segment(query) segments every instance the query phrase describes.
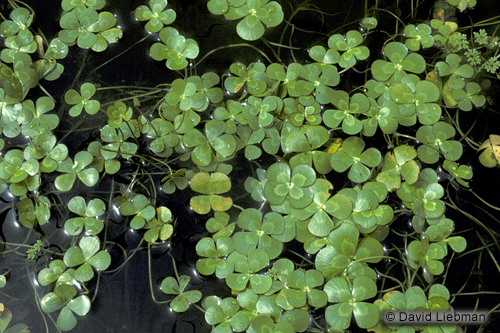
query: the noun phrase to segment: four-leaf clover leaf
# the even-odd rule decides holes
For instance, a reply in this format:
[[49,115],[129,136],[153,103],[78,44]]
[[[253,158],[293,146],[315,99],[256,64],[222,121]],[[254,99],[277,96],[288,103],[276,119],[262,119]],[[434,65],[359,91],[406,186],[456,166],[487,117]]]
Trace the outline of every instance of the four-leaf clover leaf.
[[72,187],[77,177],[87,186],[90,187],[94,186],[97,182],[99,178],[98,172],[93,168],[85,168],[92,163],[93,157],[88,151],[80,151],[75,156],[74,161],[69,157],[59,163],[56,170],[65,174],[59,176],[55,180],[55,185],[58,190],[64,192],[69,191]]
[[345,278],[341,277],[337,277],[333,278],[326,283],[324,290],[328,296],[328,301],[337,304],[330,305],[326,308],[325,315],[327,321],[331,326],[346,330],[350,325],[353,313],[357,325],[361,328],[370,328],[376,325],[379,320],[379,309],[376,305],[369,303],[363,301],[375,296],[377,292],[377,287],[374,281],[366,276],[356,276],[351,284],[348,284]]
[[244,17],[244,19],[237,24],[237,34],[243,39],[252,41],[260,38],[264,34],[265,30],[263,23],[270,27],[274,27],[278,25],[283,21],[284,15],[280,4],[275,1],[263,0],[248,0],[245,4],[239,7],[229,7],[229,10],[223,15],[230,20],[236,20]]
[[62,42],[71,45],[76,44],[81,48],[91,48],[97,41],[97,36],[93,33],[98,31],[98,24],[99,16],[95,9],[78,6],[73,10],[63,15],[60,21],[60,25],[63,30],[60,31],[58,36]]
[[391,42],[384,46],[383,51],[390,61],[380,60],[378,59],[373,62],[371,68],[372,74],[374,78],[380,81],[388,81],[396,72],[396,75],[400,75],[406,72],[411,72],[416,74],[420,74],[425,70],[426,64],[425,60],[420,54],[414,53],[408,54],[408,49],[404,44],[397,42]]
[[42,269],[38,274],[38,283],[43,286],[46,286],[52,283],[57,281],[66,269],[66,264],[61,260],[57,259],[51,261],[48,268]]
[[394,150],[394,152],[388,152],[385,157],[383,166],[376,179],[379,182],[384,183],[389,191],[400,188],[401,184],[401,176],[410,185],[417,181],[420,169],[416,161],[414,160],[417,156],[417,152],[413,147],[406,145],[399,145]]
[[108,268],[111,262],[111,256],[107,251],[103,250],[99,251],[100,245],[98,240],[93,237],[83,237],[80,241],[78,246],[74,246],[69,248],[64,255],[63,260],[67,267],[79,266],[74,273],[75,278],[80,281],[85,282],[91,280],[94,275],[93,267],[100,271],[105,270]]
[[169,25],[174,22],[176,18],[176,14],[174,10],[170,9],[164,10],[167,5],[168,1],[166,0],[149,0],[149,7],[142,5],[136,8],[135,13],[136,18],[140,21],[148,21],[145,27],[146,30],[153,33],[160,31],[165,25]]
[[407,38],[405,42],[406,46],[412,51],[418,51],[420,48],[420,46],[427,48],[431,47],[434,43],[434,38],[431,34],[432,31],[430,26],[422,23],[416,27],[412,24],[405,26],[404,33]]
[[76,288],[68,284],[62,284],[55,287],[53,292],[50,292],[45,295],[40,302],[41,308],[44,312],[49,313],[62,309],[57,319],[57,327],[65,332],[73,329],[77,323],[76,319],[73,313],[75,313],[80,316],[84,316],[89,312],[91,304],[89,297],[86,295],[82,295],[75,297],[77,294]]
[[311,269],[306,271],[299,269],[300,270],[295,270],[289,273],[287,277],[287,284],[290,289],[286,294],[287,301],[295,308],[300,308],[306,305],[306,299],[308,304],[314,307],[323,307],[327,301],[327,294],[322,290],[313,289],[324,284],[324,276],[319,270]]
[[444,271],[444,265],[439,260],[444,258],[445,254],[445,250],[442,246],[437,243],[433,243],[429,244],[425,241],[413,240],[408,246],[407,252],[409,259],[409,264],[415,269],[422,268],[426,268],[430,274],[435,275],[441,275]]
[[366,113],[371,105],[368,99],[364,94],[358,93],[354,94],[349,100],[349,96],[346,91],[338,90],[331,95],[331,101],[338,109],[329,109],[324,112],[323,116],[323,120],[326,125],[331,128],[336,128],[342,121],[342,129],[344,133],[351,135],[359,133],[363,128],[363,123],[352,114]]
[[219,278],[226,278],[228,274],[234,272],[234,263],[225,259],[226,257],[234,251],[233,239],[227,236],[222,236],[215,241],[209,237],[201,239],[196,246],[196,252],[201,258],[197,260],[196,267],[198,272],[204,275],[208,275],[215,274]]
[[415,84],[413,77],[405,76],[404,79],[405,83],[401,83],[394,85],[391,89],[390,93],[392,100],[396,102],[399,106],[399,112],[402,117],[410,117],[418,114],[419,122],[425,125],[431,125],[437,122],[441,116],[441,108],[436,102],[439,98],[440,93],[438,87],[433,82],[425,80],[419,81]]
[[81,95],[76,90],[72,89],[66,92],[65,96],[65,100],[68,105],[75,105],[70,108],[69,112],[70,116],[75,117],[79,115],[84,108],[88,114],[92,115],[98,112],[100,107],[100,102],[96,100],[89,100],[94,95],[96,90],[95,86],[91,83],[84,83],[80,88]]
[[462,154],[463,150],[462,144],[460,142],[452,140],[447,140],[455,136],[455,131],[454,127],[444,122],[439,122],[431,126],[421,126],[418,130],[416,135],[417,139],[426,144],[424,144],[418,147],[418,153],[419,159],[425,163],[430,164],[436,163],[439,158],[439,153],[442,152],[447,160],[454,161],[458,160]]
[[233,202],[231,198],[219,196],[218,194],[228,192],[231,188],[231,182],[228,176],[220,172],[216,172],[210,175],[206,172],[200,172],[191,177],[190,186],[194,191],[204,194],[192,197],[190,203],[191,207],[199,214],[207,214],[212,208],[217,211],[225,211],[231,208]]
[[254,249],[249,251],[247,255],[244,255],[238,252],[234,252],[230,254],[227,260],[233,262],[236,273],[229,273],[226,278],[227,285],[231,288],[238,291],[243,291],[250,282],[251,287],[256,294],[262,294],[268,291],[272,285],[272,278],[268,275],[256,274],[269,264],[269,257],[265,251],[260,249]]
[[295,208],[304,208],[312,202],[313,198],[313,190],[310,188],[316,180],[316,174],[313,168],[305,164],[300,164],[293,167],[293,169],[287,164],[283,162],[278,162],[269,167],[266,174],[268,182],[265,184],[264,191],[265,196],[271,205],[280,205],[288,198],[290,205]]
[[481,89],[481,87],[475,82],[468,82],[465,86],[465,90],[461,89],[456,89],[452,91],[452,97],[458,102],[458,106],[460,110],[465,111],[472,111],[473,105],[476,107],[482,107],[486,102],[486,97],[482,95],[478,95]]
[[358,137],[348,137],[343,143],[341,148],[332,155],[330,162],[333,169],[338,172],[343,172],[350,168],[348,176],[351,181],[359,183],[367,181],[371,174],[369,167],[373,168],[379,165],[382,159],[379,151],[375,148],[370,148],[363,152],[365,145],[364,141]]
[[229,297],[217,302],[217,304],[209,306],[206,310],[205,315],[205,319],[208,324],[215,326],[214,332],[232,332],[233,330],[236,332],[244,332],[250,323],[249,319],[244,313],[239,311],[240,307],[238,301],[231,297]]
[[347,32],[345,37],[339,34],[332,35],[328,40],[328,44],[329,48],[338,51],[343,51],[338,62],[340,66],[344,68],[348,68],[352,67],[356,64],[356,60],[363,60],[367,59],[370,53],[368,48],[365,46],[358,46],[363,42],[363,38],[360,32],[355,30],[351,30]]
[[22,46],[31,44],[34,39],[33,35],[29,29],[30,26],[33,21],[34,17],[34,13],[32,13],[27,9],[22,7],[18,7],[11,12],[9,16],[12,20],[4,20],[0,25],[0,32],[3,36],[8,37],[15,36],[15,41],[17,44]]
[[137,194],[130,200],[124,201],[120,206],[120,211],[123,215],[128,216],[134,215],[133,219],[130,222],[130,226],[135,229],[140,229],[145,225],[147,220],[152,220],[155,216],[155,210],[153,206],[149,205],[149,201],[145,196],[141,194]]
[[183,69],[188,66],[188,61],[185,59],[193,59],[197,57],[199,53],[199,48],[197,42],[191,39],[187,39],[181,35],[179,33],[177,29],[170,27],[165,27],[160,31],[159,36],[162,43],[156,43],[151,46],[150,53],[153,58],[158,61],[166,59],[166,65],[168,69],[177,70]]
[[170,307],[176,312],[184,312],[188,309],[190,304],[198,302],[202,297],[202,293],[198,290],[185,291],[185,289],[189,283],[191,278],[186,275],[182,275],[177,280],[173,277],[167,277],[163,280],[161,284],[161,288],[162,292],[176,296],[170,303]]
[[74,236],[78,235],[85,229],[86,233],[90,235],[94,235],[99,233],[103,229],[104,225],[102,221],[96,217],[103,214],[105,210],[105,203],[100,199],[96,198],[89,201],[88,206],[85,202],[85,200],[82,196],[77,196],[72,198],[68,204],[68,209],[72,212],[80,216],[66,220],[64,227],[68,234]]
[[458,54],[449,54],[446,58],[446,62],[441,61],[436,64],[436,69],[437,73],[441,76],[446,76],[451,75],[447,82],[449,87],[453,89],[461,89],[466,85],[462,78],[470,78],[474,75],[474,71],[473,67],[468,64],[459,65],[461,58]]
[[60,162],[67,158],[68,154],[68,148],[63,144],[59,144],[55,146],[57,139],[53,133],[49,131],[41,134],[32,139],[33,145],[26,147],[24,153],[25,157],[29,159],[29,155],[39,160],[43,158],[40,164],[40,171],[50,173],[56,170],[59,162]]
[[275,212],[269,212],[262,219],[262,213],[256,209],[250,208],[241,212],[238,217],[237,225],[246,231],[235,232],[233,239],[236,251],[247,255],[249,251],[257,247],[263,250],[269,255],[270,259],[274,259],[281,254],[283,245],[280,241],[276,240],[273,236],[280,235],[284,232],[285,222],[282,216]]

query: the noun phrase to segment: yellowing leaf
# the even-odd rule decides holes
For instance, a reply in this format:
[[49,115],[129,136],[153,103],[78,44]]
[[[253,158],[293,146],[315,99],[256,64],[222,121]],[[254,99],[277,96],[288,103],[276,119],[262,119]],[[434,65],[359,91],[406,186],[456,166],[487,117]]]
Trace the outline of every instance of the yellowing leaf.
[[225,211],[232,207],[232,199],[230,198],[220,196],[216,195],[211,195],[210,198],[210,203],[213,209],[217,211]]
[[456,31],[458,27],[457,23],[449,21],[445,22],[445,26],[446,25],[450,27],[452,31],[450,32],[452,33]]
[[446,106],[449,107],[453,107],[457,105],[458,103],[452,96],[452,92],[455,90],[449,86],[447,81],[444,85],[443,89],[442,90],[442,94],[443,100]]
[[[438,87],[440,96],[441,98],[443,94],[443,87],[442,80],[439,75],[438,76],[436,72],[429,72],[426,77],[426,80],[432,82]],[[438,101],[439,103],[439,98]],[[451,92],[450,93],[451,95]]]
[[336,152],[342,145],[343,140],[340,138],[334,138],[330,140],[324,145],[327,147],[324,151],[330,154],[332,154]]
[[491,168],[498,166],[500,163],[500,135],[490,135],[489,139],[484,142],[479,148],[478,150],[484,150],[479,157],[480,162],[486,167]]

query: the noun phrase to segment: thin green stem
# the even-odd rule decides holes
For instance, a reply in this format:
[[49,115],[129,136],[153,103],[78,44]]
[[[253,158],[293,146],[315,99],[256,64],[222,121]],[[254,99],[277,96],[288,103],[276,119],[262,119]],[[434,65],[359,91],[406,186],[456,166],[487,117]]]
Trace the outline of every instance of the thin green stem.
[[212,54],[221,50],[223,50],[227,48],[242,47],[249,47],[255,50],[261,55],[270,63],[273,63],[270,59],[266,54],[256,47],[250,44],[244,43],[240,44],[235,44],[223,46],[217,48],[208,52],[198,61],[192,66],[193,69],[197,67],[203,60]]
[[129,47],[117,55],[100,65],[95,68],[90,72],[89,76],[96,72],[98,70],[121,56],[137,45],[149,38],[151,35],[147,34],[149,35],[147,35],[138,41],[133,44]]
[[151,296],[154,302],[158,304],[165,304],[171,302],[171,300],[165,301],[157,301],[154,295],[153,284],[152,285],[151,257],[151,246],[153,245],[157,245],[157,243],[148,243],[148,265],[149,281]]

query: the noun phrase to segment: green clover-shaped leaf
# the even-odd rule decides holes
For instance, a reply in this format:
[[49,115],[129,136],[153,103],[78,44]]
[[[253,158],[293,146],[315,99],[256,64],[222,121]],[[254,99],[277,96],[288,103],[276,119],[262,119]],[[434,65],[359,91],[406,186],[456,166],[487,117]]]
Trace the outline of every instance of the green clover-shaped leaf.
[[449,54],[446,58],[446,62],[439,61],[436,65],[436,71],[441,77],[451,75],[448,80],[448,84],[450,88],[455,89],[462,89],[465,85],[465,81],[461,78],[471,78],[474,74],[474,69],[468,64],[459,65],[461,58],[458,54]]
[[229,7],[229,10],[223,15],[230,20],[236,20],[242,18],[244,19],[237,24],[237,34],[243,39],[252,41],[261,38],[265,31],[263,23],[270,27],[274,27],[278,25],[283,21],[284,15],[280,4],[275,1],[263,0],[252,0],[241,6],[237,7]]
[[17,149],[12,149],[7,152],[0,163],[0,179],[2,179],[9,183],[18,183],[24,180],[29,176],[35,176],[39,171],[39,164],[37,160],[33,158],[24,161],[24,155],[22,151]]
[[205,314],[205,319],[208,324],[215,326],[215,331],[220,332],[229,332],[231,331],[242,332],[249,326],[250,322],[247,316],[243,312],[239,311],[240,307],[238,301],[232,297],[228,297],[207,308]]
[[413,147],[406,145],[399,145],[394,149],[394,153],[388,152],[385,157],[383,166],[380,173],[377,176],[377,181],[384,183],[389,191],[391,191],[399,189],[401,185],[401,177],[403,177],[407,184],[411,185],[417,181],[420,170],[420,168],[414,159],[417,157],[417,152]]
[[238,217],[237,225],[245,231],[236,232],[233,237],[235,247],[236,251],[247,255],[249,251],[257,247],[263,250],[269,255],[270,259],[273,259],[282,253],[282,242],[279,241],[273,238],[273,236],[280,235],[284,232],[285,222],[283,218],[280,214],[273,212],[268,213],[262,218],[261,212],[253,208],[249,208],[241,212]]
[[286,73],[282,65],[278,63],[272,63],[267,67],[266,72],[269,78],[275,81],[270,90],[278,89],[279,97],[284,98],[287,94],[296,97],[300,96],[295,87],[297,78],[300,76],[303,65],[296,63],[290,63],[286,69]]
[[[104,126],[100,132],[100,136],[103,141],[109,143],[102,147],[101,146],[100,152],[104,158],[110,160],[115,158],[121,153],[122,158],[130,158],[131,155],[136,153],[138,147],[136,143],[130,142],[126,140],[133,136],[132,130],[135,128],[130,123],[122,122],[119,128],[115,128],[109,125]],[[121,121],[122,118],[117,118],[117,121]]]
[[165,181],[165,182],[162,187],[162,189],[165,193],[170,194],[174,193],[177,187],[180,191],[181,190],[185,189],[188,185],[189,180],[186,174],[187,170],[188,169],[179,169],[172,174],[163,178],[161,182]]
[[100,12],[98,20],[97,39],[96,43],[90,48],[96,52],[101,52],[107,49],[109,43],[114,43],[121,39],[123,35],[123,31],[119,28],[112,28],[115,26],[116,22],[115,16],[109,12]]
[[161,284],[161,291],[167,294],[176,295],[176,297],[171,301],[170,306],[174,311],[179,313],[184,312],[188,310],[190,304],[198,302],[202,297],[201,292],[197,290],[185,291],[185,289],[189,283],[191,278],[186,275],[182,275],[177,280],[172,277],[168,277],[163,280]]
[[296,90],[303,96],[307,96],[314,93],[316,101],[321,104],[326,104],[330,103],[333,93],[333,89],[330,87],[336,86],[340,80],[340,76],[335,66],[322,68],[321,73],[319,68],[313,64],[305,65],[301,70],[301,77],[305,80],[298,80],[296,84]]
[[404,33],[407,38],[405,43],[409,50],[414,51],[418,51],[420,48],[420,46],[427,48],[431,47],[434,43],[434,38],[431,34],[432,31],[430,26],[422,23],[416,27],[412,24],[405,26]]
[[224,83],[225,89],[232,93],[237,93],[246,87],[251,95],[258,97],[266,94],[268,77],[266,73],[266,66],[260,62],[251,63],[248,67],[240,62],[231,64],[230,71],[235,75],[227,77]]
[[44,96],[37,99],[36,104],[36,108],[34,103],[30,100],[25,100],[22,104],[25,109],[32,115],[32,120],[28,123],[21,126],[22,133],[33,138],[39,134],[50,130],[51,131],[57,127],[59,123],[59,117],[54,114],[45,114],[52,110],[55,106],[54,101],[48,97]]
[[51,261],[48,268],[42,269],[38,274],[38,283],[43,286],[46,286],[52,283],[56,282],[66,269],[66,264],[61,260],[57,259]]
[[328,152],[316,150],[329,141],[329,133],[323,126],[314,126],[306,125],[301,127],[300,131],[291,133],[286,139],[285,143],[287,148],[291,152],[296,152],[300,153],[290,158],[290,165],[292,168],[296,165],[301,164],[306,164],[312,167],[314,164],[314,169],[321,174],[326,174],[332,170],[329,162],[330,158],[330,154]]
[[165,25],[169,25],[174,22],[176,18],[176,14],[173,9],[169,9],[165,10],[168,2],[167,0],[149,0],[149,8],[144,5],[137,7],[134,13],[136,18],[140,21],[148,21],[146,24],[145,29],[150,32],[154,33],[160,31]]
[[310,166],[303,164],[297,165],[292,168],[287,164],[282,162],[279,162],[272,165],[268,168],[266,176],[268,181],[263,189],[267,200],[273,205],[280,205],[288,198],[291,206],[295,208],[304,208],[312,202],[313,197],[313,193],[309,186],[313,185],[316,179],[316,173]]
[[25,148],[24,154],[25,158],[29,159],[30,158],[43,159],[40,164],[40,171],[48,173],[55,171],[57,169],[58,163],[67,158],[68,154],[68,148],[63,144],[59,144],[55,146],[57,139],[53,133],[49,131],[41,134],[37,136],[32,140],[33,144]]
[[46,293],[40,302],[42,311],[49,313],[53,312],[62,308],[57,319],[57,327],[63,331],[68,331],[73,329],[77,323],[76,319],[73,313],[75,313],[80,316],[84,316],[89,312],[91,304],[89,297],[86,295],[82,295],[75,297],[77,294],[76,288],[71,285],[63,284],[55,287],[53,292]]
[[370,53],[368,48],[365,46],[358,46],[363,42],[363,38],[360,32],[355,30],[351,30],[347,32],[345,37],[339,34],[332,35],[328,40],[328,44],[329,48],[338,51],[343,51],[339,61],[339,65],[344,68],[348,68],[352,67],[356,64],[356,60],[364,60],[368,58]]
[[3,36],[8,37],[15,36],[15,41],[17,44],[22,46],[31,44],[34,39],[33,35],[29,29],[30,26],[34,19],[34,14],[27,9],[22,7],[18,7],[11,12],[9,16],[12,20],[4,20],[0,25],[0,32]]
[[323,116],[323,120],[326,125],[331,128],[335,128],[339,126],[342,121],[342,129],[346,134],[353,135],[359,133],[363,127],[362,122],[354,116],[354,115],[368,111],[370,104],[369,100],[364,94],[358,93],[354,94],[350,99],[348,94],[344,91],[338,90],[331,95],[331,101],[338,109],[329,109],[324,112]]
[[246,256],[238,252],[234,252],[230,254],[227,260],[233,262],[235,269],[235,273],[229,273],[226,278],[226,282],[230,288],[239,291],[243,291],[250,282],[251,287],[255,293],[262,294],[268,291],[272,285],[272,278],[268,275],[256,274],[269,264],[269,257],[265,251],[260,249],[251,249]]
[[391,87],[390,93],[392,100],[396,102],[399,106],[399,112],[401,116],[408,117],[413,116],[416,112],[420,123],[427,125],[431,125],[437,122],[441,116],[441,108],[436,102],[439,98],[440,93],[438,87],[433,82],[425,80],[419,81],[415,84],[416,78],[413,81],[412,77],[405,76],[402,80],[404,83],[397,84]]
[[230,261],[226,260],[227,256],[235,251],[232,238],[225,236],[221,236],[215,241],[211,238],[204,238],[199,241],[196,246],[196,252],[201,258],[197,260],[196,265],[197,270],[200,274],[207,275],[215,274],[218,278],[226,278],[228,274],[234,272],[234,263]]
[[74,45],[75,43],[81,48],[90,48],[96,43],[98,38],[95,34],[98,30],[98,24],[97,24],[99,17],[98,13],[92,8],[85,8],[84,6],[80,6],[63,15],[60,20],[60,25],[63,30],[59,32],[58,36],[61,41],[69,45]]
[[90,235],[98,234],[103,229],[104,225],[102,221],[95,217],[103,214],[105,210],[105,205],[103,201],[97,198],[89,201],[88,206],[85,202],[85,200],[82,196],[77,196],[72,198],[68,204],[69,211],[81,216],[79,217],[68,219],[65,223],[65,229],[68,234],[74,236],[78,235],[85,229],[86,233]]
[[425,69],[426,62],[420,54],[414,53],[408,54],[408,49],[404,44],[397,42],[391,42],[384,46],[383,52],[390,61],[390,62],[383,60],[375,60],[372,64],[371,69],[373,77],[380,81],[387,81],[394,75],[400,75],[401,73],[408,72],[418,74],[422,73]]
[[131,107],[127,107],[126,103],[119,101],[111,105],[107,109],[108,121],[108,125],[114,128],[119,128],[123,121],[129,121],[131,118],[133,113]]
[[486,98],[482,95],[478,95],[481,89],[477,83],[473,82],[468,82],[465,86],[465,91],[462,89],[456,89],[452,91],[451,95],[458,103],[458,107],[463,111],[469,111],[473,109],[473,105],[478,108],[483,106],[486,102]]
[[392,134],[397,130],[398,126],[398,122],[396,119],[399,114],[399,107],[396,103],[391,100],[385,100],[380,106],[373,98],[369,98],[370,102],[370,107],[367,113],[366,112],[367,119],[362,120],[363,128],[361,133],[367,136],[373,136],[379,126],[384,134]]
[[155,216],[155,210],[153,206],[149,205],[148,199],[142,194],[139,194],[134,196],[131,200],[124,201],[120,206],[120,211],[123,215],[128,216],[134,215],[133,219],[130,222],[130,226],[135,229],[143,228],[147,221],[153,219]]
[[93,267],[99,271],[107,269],[111,263],[111,256],[107,251],[103,250],[99,251],[100,245],[98,240],[93,237],[83,237],[80,241],[78,246],[74,246],[69,248],[64,255],[63,260],[67,267],[79,266],[75,272],[75,278],[80,281],[85,282],[91,280],[94,275]]
[[370,328],[376,325],[379,320],[379,309],[376,305],[362,301],[366,300],[376,295],[377,288],[375,282],[366,276],[357,276],[353,281],[351,287],[344,278],[338,277],[332,279],[326,283],[324,290],[328,296],[328,301],[336,304],[330,305],[326,308],[325,315],[327,321],[330,325],[341,329],[345,329],[349,327],[353,313],[357,325],[361,328]]
[[84,83],[80,88],[81,95],[75,90],[71,89],[65,93],[65,99],[66,103],[70,105],[74,105],[69,111],[70,116],[75,117],[79,115],[83,109],[89,114],[93,115],[99,111],[100,105],[99,101],[89,99],[94,95],[96,90],[95,86],[91,83]]
[[309,49],[309,55],[312,59],[316,61],[315,65],[319,66],[320,69],[323,69],[325,67],[334,65],[340,61],[340,55],[337,49],[331,48],[327,50],[321,45],[316,45]]
[[324,281],[324,276],[319,270],[311,269],[306,271],[299,269],[289,273],[287,277],[287,285],[291,290],[288,291],[286,295],[287,300],[293,307],[300,308],[306,305],[306,302],[313,307],[321,307],[325,305],[327,301],[327,294],[322,290],[313,289],[323,285]]
[[192,177],[190,184],[191,189],[204,195],[191,197],[190,206],[199,214],[206,214],[212,209],[219,211],[225,211],[232,207],[232,200],[231,198],[219,196],[218,194],[224,193],[230,190],[231,186],[231,182],[228,176],[220,172],[216,172],[210,175],[208,172],[199,172]]
[[459,166],[456,162],[448,161],[450,160],[445,160],[442,165],[445,170],[447,171],[454,177],[457,182],[466,187],[470,187],[466,181],[472,179],[473,173],[471,168],[467,165],[463,165],[463,164]]
[[151,46],[150,53],[153,58],[158,61],[167,60],[166,63],[167,68],[174,70],[184,69],[190,63],[185,59],[193,59],[197,57],[199,52],[198,44],[193,39],[186,39],[174,28],[170,27],[166,27],[160,30],[159,36],[162,43],[156,43]]
[[330,162],[333,169],[337,172],[343,172],[350,168],[348,178],[354,182],[360,183],[366,181],[370,177],[371,173],[370,169],[368,167],[372,168],[378,166],[382,160],[380,152],[374,148],[370,148],[363,152],[365,145],[364,141],[358,137],[349,137],[343,142],[342,147],[332,155]]
[[278,97],[274,96],[268,96],[263,99],[258,98],[251,95],[248,99],[248,104],[243,107],[242,114],[249,123],[255,119],[260,127],[268,127],[272,125],[275,119],[272,112],[277,110],[279,106],[281,101]]
[[418,146],[418,151],[419,159],[425,163],[432,164],[438,161],[440,152],[442,152],[447,160],[454,161],[458,160],[462,154],[463,148],[460,142],[448,139],[452,138],[455,134],[455,129],[450,125],[444,122],[439,122],[431,126],[422,126],[418,129],[416,138],[427,145]]
[[427,268],[430,274],[435,275],[439,275],[443,273],[444,269],[444,265],[439,260],[444,258],[445,254],[444,249],[440,245],[436,243],[426,244],[425,242],[414,240],[408,246],[408,254],[410,261],[409,260],[410,265],[415,269],[422,268]]

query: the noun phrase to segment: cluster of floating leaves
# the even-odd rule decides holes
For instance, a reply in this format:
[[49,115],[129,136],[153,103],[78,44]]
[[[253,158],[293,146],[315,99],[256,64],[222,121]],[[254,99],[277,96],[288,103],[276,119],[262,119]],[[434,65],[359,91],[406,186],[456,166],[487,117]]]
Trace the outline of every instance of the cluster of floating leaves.
[[[457,163],[462,154],[462,144],[455,139],[456,129],[441,119],[442,107],[470,111],[485,104],[479,84],[470,81],[477,71],[471,64],[460,64],[462,58],[454,52],[435,64],[435,73],[422,80],[427,63],[417,52],[436,43],[452,46],[456,25],[434,22],[430,24],[409,25],[404,30],[406,40],[384,45],[384,58],[371,62],[372,79],[365,83],[366,92],[351,93],[335,88],[341,82],[337,65],[345,72],[371,57],[362,33],[354,30],[328,37],[327,47],[318,44],[308,50],[313,63],[233,63],[221,86],[239,99],[226,99],[219,85],[222,79],[214,73],[174,80],[159,105],[160,118],[135,117],[132,107],[120,100],[110,105],[105,112],[96,98],[96,87],[90,82],[65,92],[70,116],[107,114],[107,124],[100,131],[100,138],[73,156],[64,144],[58,144],[53,132],[59,124],[58,116],[49,113],[56,105],[48,96],[34,102],[24,99],[40,79],[55,80],[65,68],[56,61],[65,57],[69,46],[77,45],[100,53],[123,36],[112,13],[100,11],[105,1],[62,1],[61,30],[39,61],[33,63],[30,54],[38,49],[33,35],[28,28],[34,17],[27,9],[18,8],[0,25],[0,31],[7,38],[0,69],[1,124],[4,135],[10,138],[22,134],[31,139],[24,149],[10,149],[0,160],[0,191],[7,189],[20,198],[17,208],[21,224],[31,229],[49,222],[51,203],[45,195],[30,197],[27,192],[38,192],[45,174],[56,172],[54,186],[60,192],[69,192],[77,181],[93,188],[104,175],[117,173],[140,150],[138,137],[152,137],[148,149],[157,156],[165,159],[173,155],[190,162],[190,167],[172,170],[163,179],[163,191],[169,194],[189,187],[195,193],[189,203],[195,213],[215,215],[208,220],[207,229],[213,236],[201,239],[196,246],[198,273],[226,279],[227,285],[238,294],[224,299],[212,296],[203,300],[206,320],[216,332],[254,330],[256,331],[304,332],[310,325],[308,309],[325,307],[325,318],[332,329],[348,329],[353,317],[358,327],[382,331],[388,329],[379,321],[381,312],[387,309],[412,310],[419,308],[449,310],[449,290],[435,283],[426,295],[420,287],[387,294],[372,303],[368,301],[377,294],[377,274],[370,265],[381,261],[385,254],[382,244],[395,211],[384,203],[389,195],[398,198],[412,215],[413,229],[423,237],[411,241],[406,248],[409,268],[421,270],[427,283],[444,272],[442,260],[448,255],[448,245],[455,252],[465,251],[466,239],[452,235],[454,222],[445,216],[444,187],[439,182],[436,172],[421,163],[433,165],[439,163],[464,188],[472,177],[471,169]],[[76,284],[92,280],[95,271],[107,270],[112,259],[96,236],[105,228],[100,216],[106,212],[106,204],[99,197],[88,200],[76,195],[68,203],[68,209],[74,216],[63,222],[67,234],[81,238],[64,254],[63,260],[54,260],[37,275],[40,285],[55,287],[41,299],[42,311],[49,313],[60,310],[56,325],[62,330],[71,330],[77,324],[75,315],[84,316],[91,309],[88,295],[77,295]],[[151,46],[150,55],[170,69],[181,70],[199,55],[196,40],[187,39],[171,26],[176,17],[166,0],[149,0],[148,6],[140,5],[134,12],[139,21],[146,21],[145,30],[159,35],[160,41]],[[237,24],[237,35],[249,42],[263,37],[264,25],[275,27],[283,21],[282,7],[274,0],[210,0],[207,5],[211,13],[242,21]],[[129,191],[116,198],[115,208],[128,219],[131,229],[145,229],[144,238],[150,244],[167,240],[173,235],[172,212],[165,206],[157,206],[146,195]],[[258,180],[248,176],[245,187],[255,201],[269,204],[266,214],[254,208],[241,209],[235,223],[227,212],[235,205],[228,193],[232,185],[229,175],[233,167],[228,162],[242,152],[246,159],[255,160],[265,154],[279,156],[279,161],[256,170]],[[181,313],[203,298],[199,291],[186,290],[190,279],[186,276],[166,277],[161,284],[161,292],[175,296],[169,306]],[[418,126],[414,139],[420,143],[417,149],[399,141],[384,155],[360,137],[396,134],[408,127]],[[302,243],[305,252],[314,255],[314,269],[305,269],[288,259],[279,259],[285,243],[295,240]],[[478,148],[485,151],[479,156],[482,164],[493,167],[498,165],[500,140],[494,134]],[[345,174],[354,185],[334,192],[329,174]],[[363,29],[372,30],[378,23],[372,18],[363,19]],[[203,122],[200,114],[210,109],[212,119]],[[449,3],[463,9],[464,1]]]

